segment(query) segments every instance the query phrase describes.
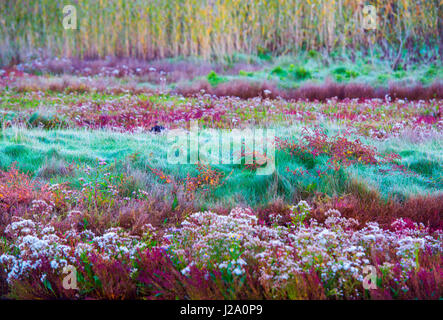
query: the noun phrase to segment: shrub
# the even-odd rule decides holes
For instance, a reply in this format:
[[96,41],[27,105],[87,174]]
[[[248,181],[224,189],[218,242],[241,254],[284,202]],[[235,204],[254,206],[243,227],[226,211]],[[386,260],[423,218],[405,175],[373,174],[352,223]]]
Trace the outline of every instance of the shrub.
[[302,80],[309,79],[312,77],[310,71],[305,69],[304,67],[299,66],[295,67],[295,66],[291,64],[289,70],[294,79],[298,80]]
[[351,70],[350,70],[345,67],[336,67],[332,72],[333,76],[334,75],[336,80],[340,82],[344,80],[348,80],[354,78],[355,78],[359,75],[358,72]]
[[217,86],[221,83],[225,82],[227,79],[224,77],[219,76],[215,71],[211,71],[207,76],[207,80],[212,87],[216,87]]
[[282,68],[283,67],[278,66],[276,67],[271,71],[271,75],[275,75],[281,78],[282,78],[286,77],[288,73],[287,72],[287,71]]

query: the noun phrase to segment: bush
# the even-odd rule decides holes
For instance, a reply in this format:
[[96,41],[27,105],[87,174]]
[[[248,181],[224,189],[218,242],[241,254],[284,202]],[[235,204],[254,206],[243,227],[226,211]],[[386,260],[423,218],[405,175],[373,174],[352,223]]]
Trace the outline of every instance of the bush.
[[211,71],[207,76],[207,79],[211,86],[215,87],[221,83],[222,83],[228,80],[224,77],[220,77],[215,71]]
[[359,74],[358,72],[351,70],[348,69],[344,67],[338,67],[332,71],[332,73],[335,78],[338,82],[340,82],[344,80],[349,80],[357,77]]
[[295,67],[294,65],[290,65],[289,71],[293,77],[293,78],[297,80],[301,80],[310,79],[312,76],[310,71],[305,69],[304,67],[299,67],[301,66]]
[[275,75],[281,78],[282,78],[286,77],[288,73],[287,72],[287,71],[282,68],[283,67],[278,66],[276,67],[271,71],[271,75]]

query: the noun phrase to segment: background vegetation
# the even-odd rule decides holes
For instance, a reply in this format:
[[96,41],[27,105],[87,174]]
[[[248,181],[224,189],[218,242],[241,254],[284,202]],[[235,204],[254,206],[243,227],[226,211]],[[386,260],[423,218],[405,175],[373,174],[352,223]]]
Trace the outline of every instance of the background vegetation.
[[[109,56],[151,59],[175,56],[201,56],[207,59],[229,55],[237,52],[257,54],[265,59],[272,53],[278,55],[312,50],[328,52],[362,51],[372,55],[376,45],[384,56],[394,59],[403,52],[415,59],[435,57],[442,48],[442,1],[384,0],[365,2],[357,0],[260,0],[254,1],[232,0],[140,0],[134,1],[112,0],[75,0],[71,1],[35,0],[7,0],[0,3],[0,63],[4,64],[37,53],[85,58],[97,58]],[[364,30],[362,23],[362,9],[364,4],[372,4],[377,7],[377,30]],[[72,4],[77,8],[78,30],[65,30],[62,25],[63,5]]]

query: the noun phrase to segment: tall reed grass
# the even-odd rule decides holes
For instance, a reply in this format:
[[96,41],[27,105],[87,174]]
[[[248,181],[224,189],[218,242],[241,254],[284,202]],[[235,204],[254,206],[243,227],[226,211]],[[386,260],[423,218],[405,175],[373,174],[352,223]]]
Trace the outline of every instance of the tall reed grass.
[[[177,56],[201,56],[208,59],[238,52],[253,54],[264,54],[268,53],[283,54],[302,50],[369,49],[376,43],[391,57],[397,54],[400,43],[407,49],[421,56],[424,46],[436,50],[441,44],[441,26],[442,8],[441,1],[389,0],[378,0],[369,2],[377,7],[378,20],[376,31],[365,31],[362,24],[364,0],[256,0],[252,1],[236,0],[75,0],[65,1],[43,0],[2,0],[0,4],[0,63],[4,64],[37,53],[84,58],[93,58],[111,56],[119,57],[126,56],[149,59]],[[77,6],[78,30],[65,30],[62,25],[63,15],[63,6],[69,4]]]

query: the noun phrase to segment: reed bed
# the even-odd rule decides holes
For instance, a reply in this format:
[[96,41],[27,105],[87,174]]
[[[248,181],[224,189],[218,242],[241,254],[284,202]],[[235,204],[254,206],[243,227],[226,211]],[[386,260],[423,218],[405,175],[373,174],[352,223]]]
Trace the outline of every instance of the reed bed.
[[[144,0],[127,1],[121,0],[73,0],[68,2],[48,0],[6,0],[0,2],[0,63],[4,64],[25,58],[34,53],[82,58],[131,57],[150,59],[178,56],[201,56],[208,59],[228,55],[237,52],[262,55],[296,53],[301,50],[362,50],[369,53],[376,45],[382,49],[384,55],[397,56],[400,45],[416,56],[423,55],[423,46],[436,52],[424,53],[435,55],[438,47],[442,47],[441,23],[442,9],[441,1],[385,0],[371,1],[377,9],[377,30],[363,30],[363,9],[365,2],[357,0],[263,0],[248,1],[238,0]],[[77,10],[78,30],[64,30],[63,25],[63,7],[67,4],[73,4]]]

